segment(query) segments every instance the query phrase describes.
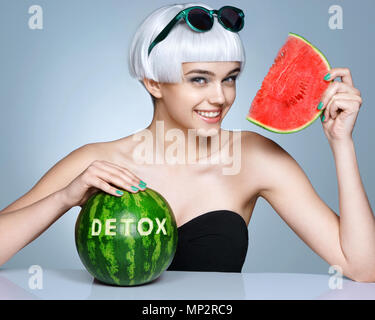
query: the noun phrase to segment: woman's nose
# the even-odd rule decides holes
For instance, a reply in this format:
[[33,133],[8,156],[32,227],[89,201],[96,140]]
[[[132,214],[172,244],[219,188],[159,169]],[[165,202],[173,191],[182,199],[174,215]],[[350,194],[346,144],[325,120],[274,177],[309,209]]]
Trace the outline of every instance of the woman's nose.
[[221,83],[217,84],[215,84],[211,89],[209,102],[213,104],[224,104],[225,100],[225,97]]

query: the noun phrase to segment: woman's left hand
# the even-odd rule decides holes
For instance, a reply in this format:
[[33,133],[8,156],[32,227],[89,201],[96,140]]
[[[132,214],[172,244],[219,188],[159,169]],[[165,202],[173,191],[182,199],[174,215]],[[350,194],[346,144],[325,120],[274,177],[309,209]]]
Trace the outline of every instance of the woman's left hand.
[[[330,143],[333,143],[344,140],[352,140],[352,133],[362,102],[361,94],[359,90],[354,88],[350,70],[347,68],[334,68],[329,71],[330,77],[327,81],[332,81],[329,86],[323,94],[322,99],[323,107],[321,108],[323,111],[321,117],[324,131]],[[341,77],[342,82],[333,81],[336,77]]]

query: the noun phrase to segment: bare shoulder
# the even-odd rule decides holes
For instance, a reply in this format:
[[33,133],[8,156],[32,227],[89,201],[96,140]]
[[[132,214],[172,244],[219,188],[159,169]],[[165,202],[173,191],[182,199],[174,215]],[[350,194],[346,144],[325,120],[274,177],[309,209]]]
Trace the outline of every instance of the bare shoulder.
[[257,180],[257,185],[259,195],[263,197],[264,192],[271,189],[276,182],[275,178],[279,170],[288,170],[288,172],[294,172],[302,170],[291,155],[275,141],[255,132],[245,131],[243,135],[243,149],[245,154],[246,160],[245,162],[249,168],[247,171],[251,173]]
[[[278,143],[273,140],[255,132],[247,131],[243,131],[243,138],[245,152],[250,154],[255,157],[261,157],[269,166],[270,161],[275,162],[274,159],[279,160],[278,156],[279,157],[286,157],[290,156]],[[259,158],[256,160],[260,160]]]
[[259,156],[258,154],[260,169],[263,172],[262,177],[262,182],[260,196],[266,199],[270,199],[282,189],[290,190],[293,188],[311,188],[312,186],[306,174],[302,168],[289,152],[286,150],[276,142],[263,136],[263,138],[259,148]]
[[243,147],[242,148],[245,154],[246,160],[249,161],[253,165],[262,165],[260,160],[264,160],[263,158],[267,153],[271,154],[276,151],[279,145],[272,140],[258,133],[250,131],[242,131],[242,135],[241,138]]
[[116,140],[104,142],[99,142],[91,144],[91,149],[92,147],[96,155],[98,160],[103,160],[114,163],[120,163],[127,160],[131,161],[129,156],[132,152],[137,143],[134,138],[134,134],[127,136]]

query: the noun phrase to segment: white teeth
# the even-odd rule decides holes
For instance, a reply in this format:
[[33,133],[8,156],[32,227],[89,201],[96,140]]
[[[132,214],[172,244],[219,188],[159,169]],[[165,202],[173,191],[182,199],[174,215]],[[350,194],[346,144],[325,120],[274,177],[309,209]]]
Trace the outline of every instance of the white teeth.
[[220,113],[221,112],[205,112],[197,111],[197,113],[203,116],[213,118],[217,117]]

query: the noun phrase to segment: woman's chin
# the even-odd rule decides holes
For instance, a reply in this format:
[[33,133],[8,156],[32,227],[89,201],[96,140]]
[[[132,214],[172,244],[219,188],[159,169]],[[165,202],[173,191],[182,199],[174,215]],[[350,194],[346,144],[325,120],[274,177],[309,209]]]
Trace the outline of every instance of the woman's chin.
[[200,127],[196,127],[196,135],[200,137],[210,137],[215,136],[219,134],[221,129],[220,126],[220,124],[218,124],[214,126],[204,127],[205,126]]

